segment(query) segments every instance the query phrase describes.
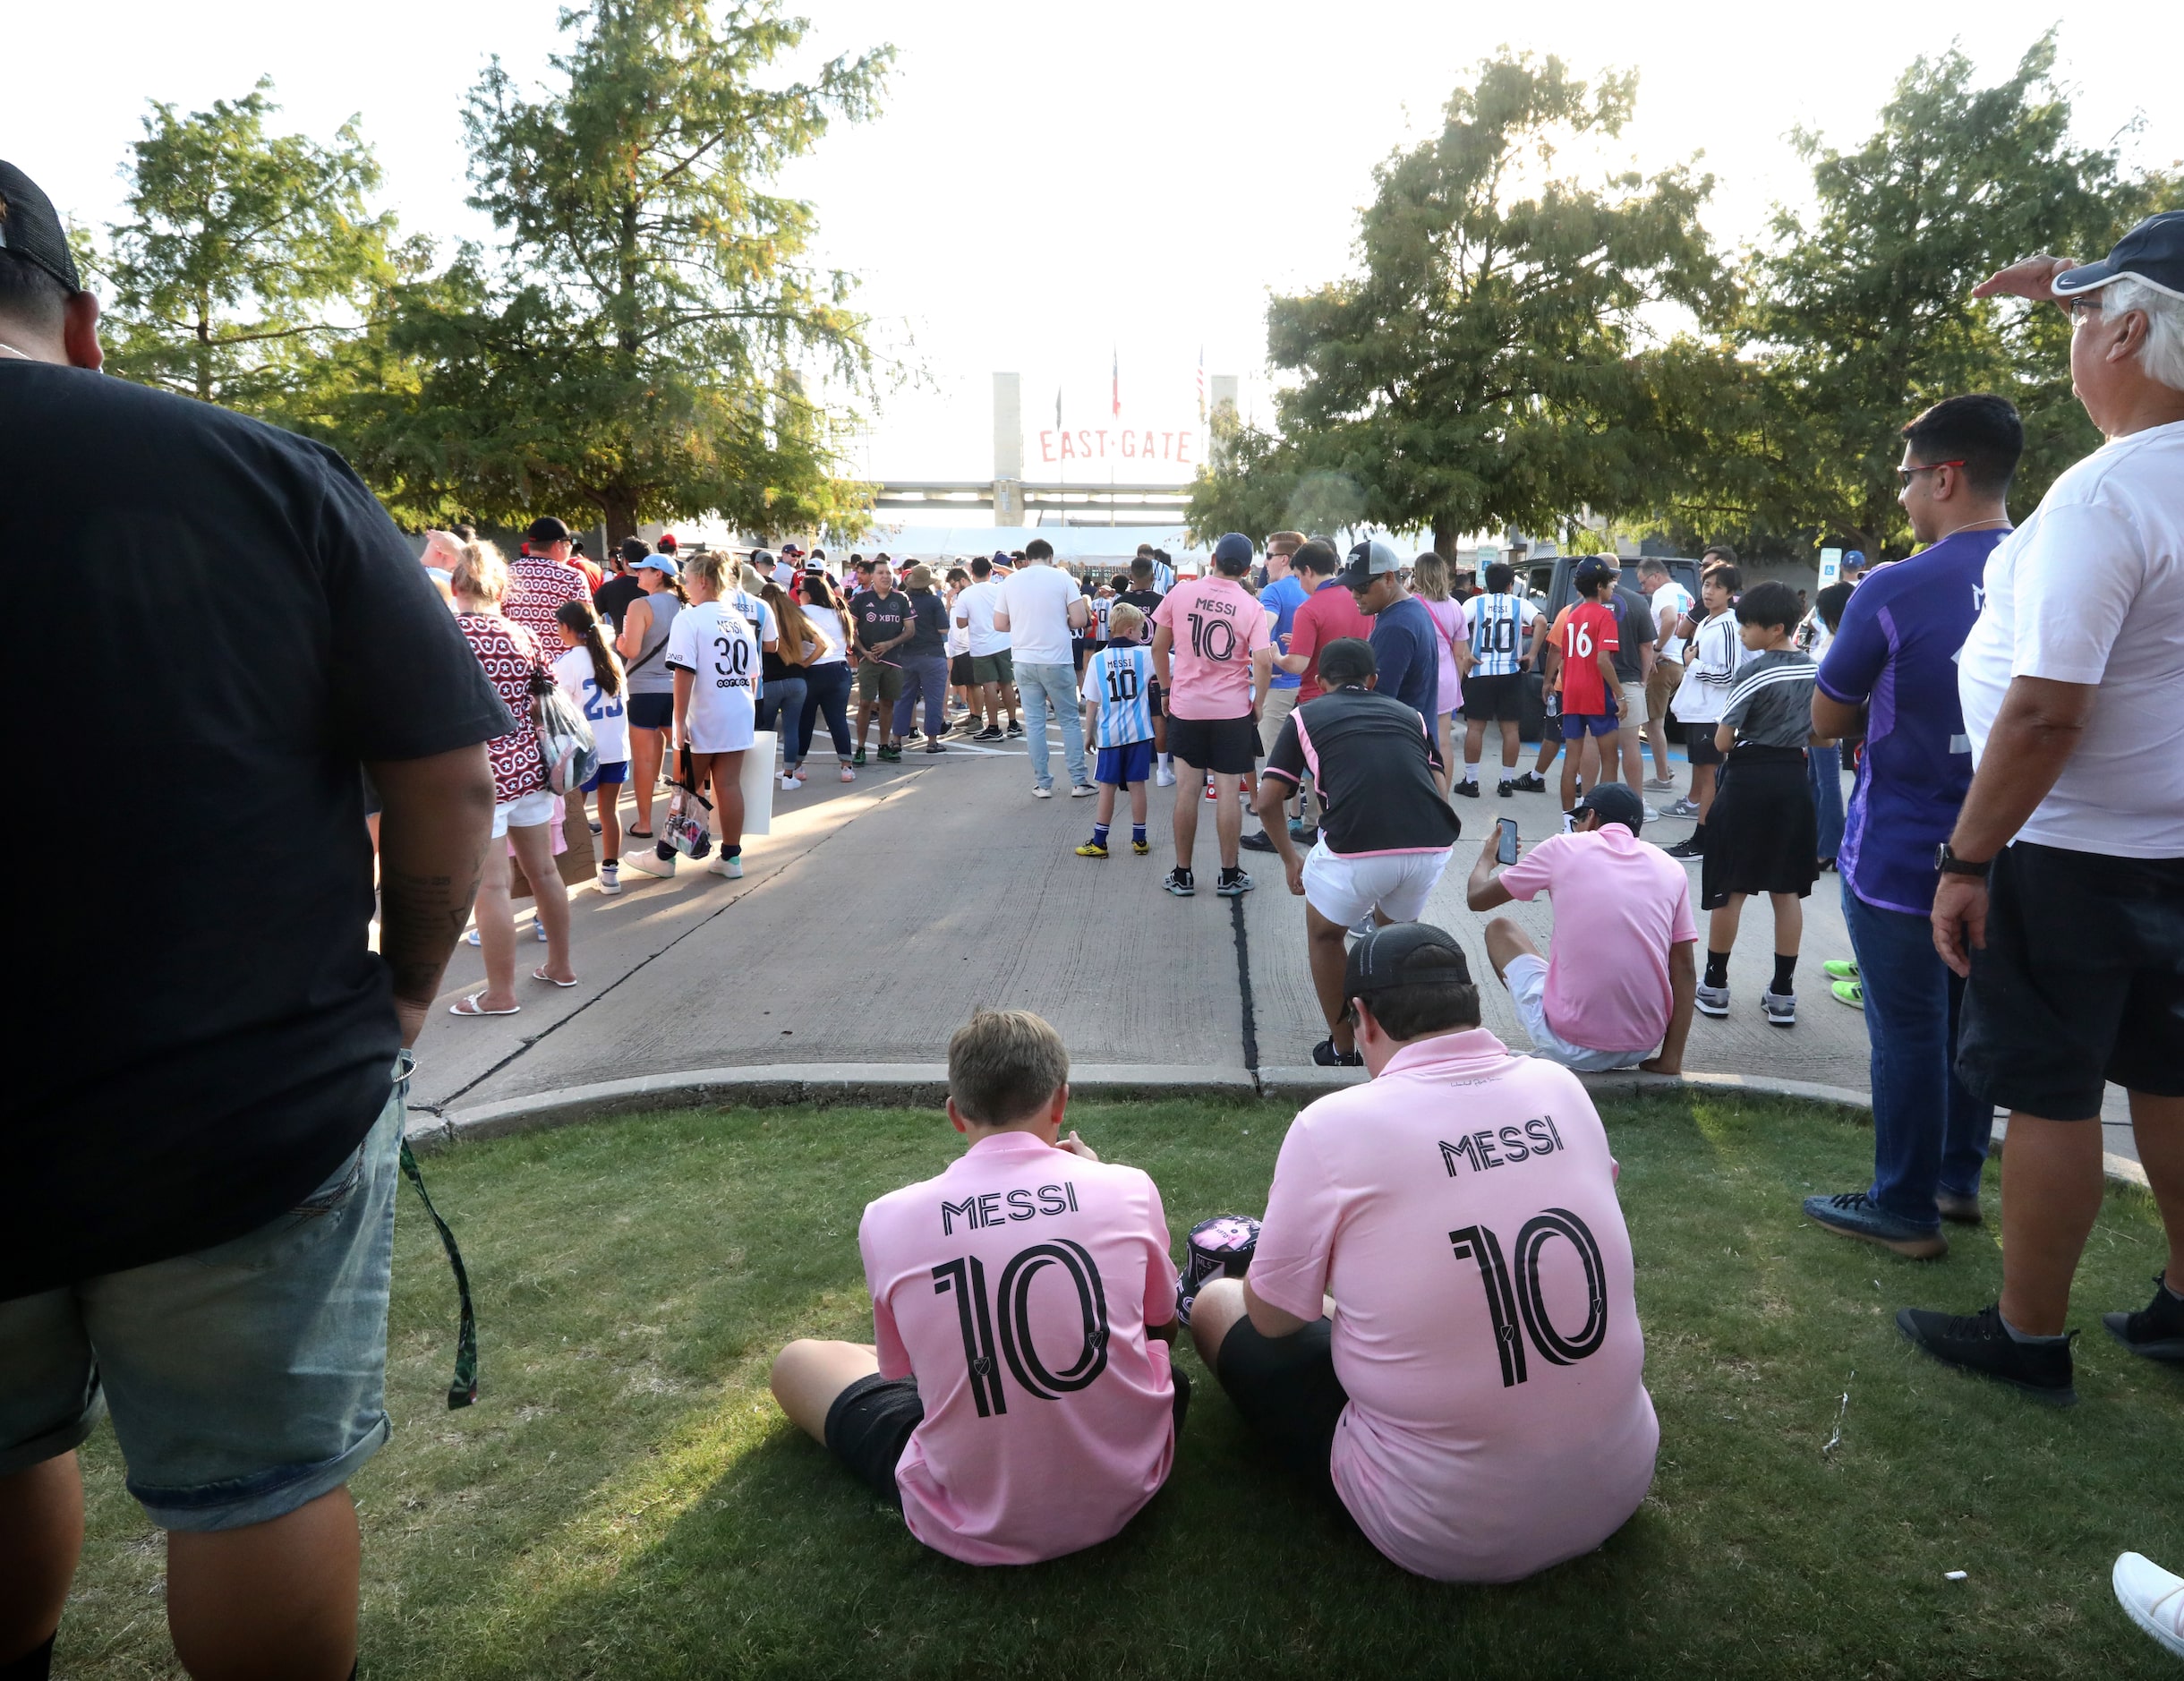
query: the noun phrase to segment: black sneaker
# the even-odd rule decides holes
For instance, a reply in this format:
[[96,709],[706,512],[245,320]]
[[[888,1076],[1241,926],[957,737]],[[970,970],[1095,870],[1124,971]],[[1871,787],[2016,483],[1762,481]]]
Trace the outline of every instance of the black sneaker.
[[2103,1327],[2120,1343],[2133,1352],[2153,1360],[2172,1363],[2184,1363],[2184,1302],[2167,1290],[2164,1274],[2154,1277],[2155,1293],[2146,1309],[2134,1312],[2112,1312],[2103,1315]]
[[978,730],[968,738],[973,741],[979,742],[1003,740],[1003,731],[997,726],[988,726]]
[[1465,779],[1455,783],[1453,791],[1455,795],[1471,798],[1477,798],[1480,797],[1480,789],[1475,780]]
[[883,745],[877,749],[877,757],[883,763],[900,763],[903,755],[900,745]]
[[2047,1405],[2069,1406],[2077,1404],[2070,1344],[2077,1334],[2070,1331],[2062,1342],[2020,1344],[2004,1327],[1998,1304],[1968,1317],[1914,1309],[1900,1310],[1896,1317],[1900,1332],[1921,1349],[1940,1361],[2010,1385]]
[[1312,1052],[1312,1062],[1318,1066],[1349,1067],[1364,1065],[1362,1055],[1354,1049],[1347,1054],[1338,1051],[1330,1037],[1315,1045]]
[[1499,783],[1497,789],[1498,797],[1504,798],[1513,798],[1516,789],[1516,783],[1511,779],[1504,779]]
[[1195,887],[1192,871],[1179,866],[1172,869],[1163,884],[1166,892],[1179,897],[1194,896]]
[[1668,857],[1685,862],[1703,860],[1704,853],[1703,843],[1698,835],[1694,834],[1674,846],[1663,849]]
[[1241,838],[1240,844],[1243,849],[1261,852],[1272,853],[1277,850],[1275,844],[1263,830],[1246,834]]
[[1517,790],[1530,792],[1544,792],[1547,786],[1543,779],[1535,772],[1528,772],[1514,779],[1511,785]]
[[1005,728],[1005,738],[1011,739],[1020,739],[1024,738],[1025,732],[1021,724],[1012,720]]

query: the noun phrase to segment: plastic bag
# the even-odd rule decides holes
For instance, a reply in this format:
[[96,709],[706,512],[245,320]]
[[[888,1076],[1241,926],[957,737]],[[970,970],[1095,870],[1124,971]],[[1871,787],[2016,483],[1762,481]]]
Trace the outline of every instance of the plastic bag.
[[594,737],[580,711],[556,686],[534,695],[534,719],[543,770],[550,790],[559,797],[591,780],[598,772],[599,756]]

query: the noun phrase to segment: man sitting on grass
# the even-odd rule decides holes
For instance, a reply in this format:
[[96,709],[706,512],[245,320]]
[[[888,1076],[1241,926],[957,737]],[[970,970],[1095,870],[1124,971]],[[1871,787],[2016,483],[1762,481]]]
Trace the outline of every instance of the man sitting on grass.
[[1598,1548],[1635,1512],[1651,1480],[1659,1431],[1643,1379],[1631,1244],[1615,1193],[1615,1166],[1600,1118],[1574,1073],[1540,1060],[1514,1057],[1480,1022],[1478,994],[1455,940],[1428,924],[1380,927],[1352,948],[1345,986],[1371,1081],[1323,1096],[1297,1116],[1282,1146],[1257,1247],[1245,1279],[1207,1281],[1195,1298],[1190,1329],[1202,1358],[1272,1455],[1335,1495],[1375,1547],[1403,1568],[1438,1580],[1507,1582]]
[[777,1357],[770,1383],[782,1411],[890,1504],[900,1504],[911,1533],[930,1547],[969,1564],[1028,1564],[1071,1553],[1113,1537],[1167,1479],[1190,1390],[1168,1358],[1176,1322],[1177,1278],[1159,1192],[1143,1171],[1101,1162],[1074,1132],[1059,1137],[1069,1097],[1067,1054],[1056,1031],[1035,1013],[981,1011],[950,1043],[948,1118],[972,1145],[947,1171],[869,1204],[858,1232],[878,1345],[797,1340]]

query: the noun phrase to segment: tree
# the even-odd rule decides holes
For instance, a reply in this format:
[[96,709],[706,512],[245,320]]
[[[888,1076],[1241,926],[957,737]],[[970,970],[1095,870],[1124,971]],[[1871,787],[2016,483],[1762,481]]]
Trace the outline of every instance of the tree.
[[1992,270],[2035,252],[2102,253],[2139,217],[2178,199],[2176,176],[2125,177],[2116,149],[2078,149],[2069,142],[2069,104],[2053,82],[2053,32],[2034,43],[2008,81],[1982,90],[1961,52],[1915,60],[1899,80],[1875,132],[1855,152],[1837,152],[1801,130],[1795,139],[1813,163],[1816,209],[1809,220],[1785,209],[1773,219],[1774,248],[1753,260],[1748,303],[1736,329],[1748,358],[1742,378],[1717,393],[1716,512],[1875,553],[1908,537],[1897,497],[1900,426],[1946,395],[1987,390],[2011,398],[2025,414],[2028,446],[2012,499],[2029,508],[2060,471],[2099,442],[2069,389],[2067,325],[2054,310],[1973,301],[1970,289]]
[[507,241],[498,269],[469,251],[445,275],[413,290],[383,351],[390,393],[351,415],[358,448],[373,476],[420,515],[455,506],[511,523],[543,509],[601,516],[613,542],[644,519],[716,512],[759,533],[857,516],[860,495],[837,477],[837,441],[846,420],[823,396],[868,390],[873,364],[847,275],[810,266],[813,207],[768,191],[779,169],[818,143],[835,116],[861,121],[872,111],[892,48],[830,60],[809,80],[772,81],[764,73],[802,41],[806,26],[764,0],[735,6],[716,23],[704,0],[596,0],[562,21],[577,36],[573,51],[551,61],[561,85],[527,98],[496,60],[472,95],[466,114],[475,196]]
[[379,184],[380,170],[353,117],[327,147],[300,134],[268,135],[266,120],[277,112],[270,80],[260,80],[250,95],[185,115],[156,102],[126,166],[130,221],[109,227],[107,247],[93,261],[114,292],[107,311],[108,370],[129,378],[269,418],[291,421],[322,400],[340,365],[339,347],[371,318],[379,299],[416,253],[396,247],[394,216],[369,214],[365,196]]
[[1610,74],[1594,86],[1573,77],[1559,59],[1523,56],[1483,62],[1474,84],[1451,95],[1440,133],[1380,166],[1359,234],[1362,274],[1269,305],[1269,362],[1300,379],[1276,397],[1281,444],[1201,477],[1207,508],[1230,494],[1221,478],[1274,469],[1327,488],[1355,487],[1359,518],[1398,529],[1430,527],[1437,546],[1451,551],[1460,533],[1500,526],[1551,527],[1583,505],[1605,512],[1651,506],[1658,471],[1662,391],[1642,344],[1642,313],[1666,303],[1715,316],[1727,302],[1724,279],[1696,218],[1711,183],[1676,167],[1647,180],[1625,172],[1590,185],[1553,175],[1559,145],[1617,136],[1634,107],[1635,77]]

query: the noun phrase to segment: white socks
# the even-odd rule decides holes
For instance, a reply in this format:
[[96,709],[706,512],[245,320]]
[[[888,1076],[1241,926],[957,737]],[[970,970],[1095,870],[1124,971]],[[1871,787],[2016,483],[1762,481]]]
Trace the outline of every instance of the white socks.
[[1475,784],[1478,779],[1479,761],[1464,761],[1463,781]]

